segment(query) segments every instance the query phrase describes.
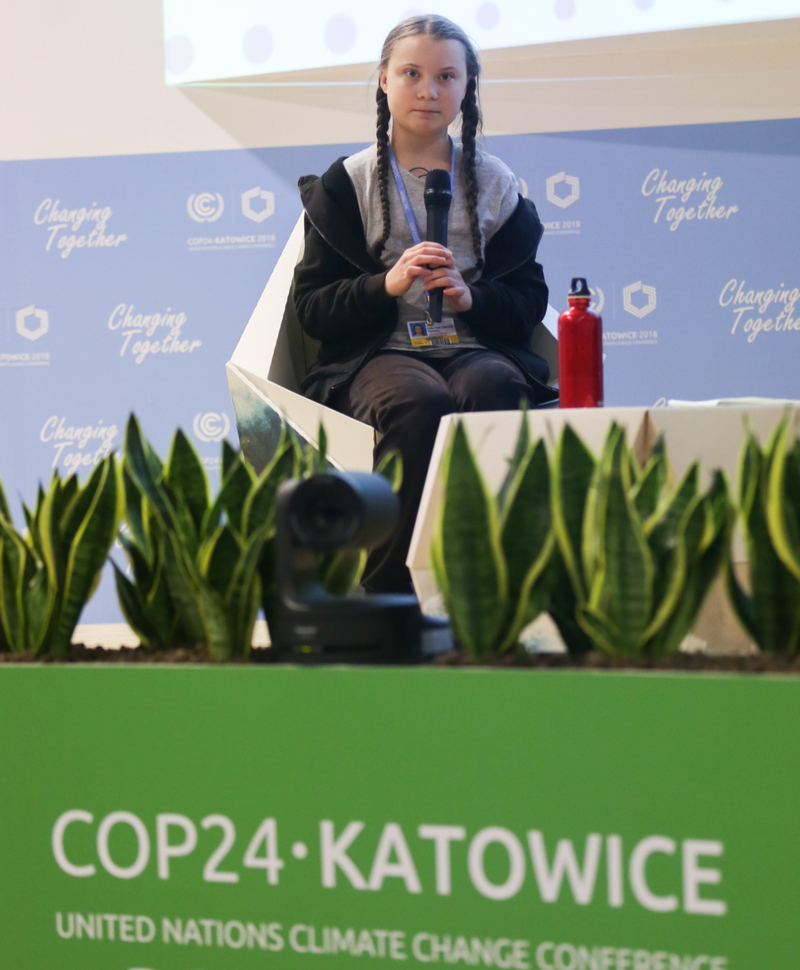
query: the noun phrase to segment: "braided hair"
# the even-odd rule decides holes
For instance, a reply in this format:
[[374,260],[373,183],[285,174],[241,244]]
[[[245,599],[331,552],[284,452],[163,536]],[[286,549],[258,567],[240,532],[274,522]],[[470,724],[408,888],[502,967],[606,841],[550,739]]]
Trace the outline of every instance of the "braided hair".
[[[482,126],[482,117],[478,96],[478,84],[480,72],[480,63],[474,47],[462,29],[445,17],[433,15],[410,17],[396,26],[387,36],[382,49],[379,71],[385,70],[396,44],[407,37],[425,35],[441,40],[453,39],[460,42],[465,50],[468,82],[465,95],[461,105],[462,136],[462,152],[461,171],[478,271],[483,268],[482,240],[477,210],[479,189],[476,171],[476,140]],[[377,112],[377,159],[378,181],[383,221],[383,232],[374,249],[375,259],[380,259],[391,230],[389,195],[389,128],[390,114],[387,96],[379,84],[376,92]]]
[[474,250],[476,257],[478,270],[483,269],[482,245],[481,234],[477,210],[478,194],[479,190],[476,169],[476,137],[480,129],[482,120],[477,98],[477,76],[469,77],[465,96],[461,104],[462,120],[462,171],[466,192],[466,197]]
[[379,84],[376,92],[377,110],[377,159],[379,191],[383,221],[383,230],[382,235],[375,247],[375,258],[379,260],[389,236],[391,228],[388,178],[390,165],[389,160],[389,139],[388,134],[390,117],[390,113],[387,96]]

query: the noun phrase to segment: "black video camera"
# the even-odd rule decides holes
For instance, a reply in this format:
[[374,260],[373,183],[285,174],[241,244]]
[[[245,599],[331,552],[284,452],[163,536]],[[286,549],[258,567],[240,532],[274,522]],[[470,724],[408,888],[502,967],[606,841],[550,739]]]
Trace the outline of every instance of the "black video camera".
[[416,596],[397,594],[368,594],[358,597],[338,596],[327,591],[319,580],[319,553],[376,548],[390,539],[399,518],[399,501],[388,481],[378,474],[328,472],[286,482],[277,493],[275,552],[276,557],[277,601],[269,629],[274,649],[281,659],[305,662],[421,662],[453,647],[448,623],[422,615]]

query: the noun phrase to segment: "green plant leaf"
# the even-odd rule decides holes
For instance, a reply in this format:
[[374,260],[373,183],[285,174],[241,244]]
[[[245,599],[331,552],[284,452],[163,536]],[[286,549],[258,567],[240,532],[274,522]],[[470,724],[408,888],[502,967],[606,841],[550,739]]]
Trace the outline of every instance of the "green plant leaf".
[[668,621],[653,642],[650,652],[656,654],[677,650],[684,638],[690,631],[712,584],[728,555],[730,547],[730,526],[731,518],[729,523],[716,527],[711,541],[698,557],[690,559],[684,593]]
[[7,620],[5,615],[6,603],[6,593],[4,587],[7,581],[4,573],[3,550],[3,540],[0,536],[0,652],[6,652],[11,650],[11,643],[6,634],[6,626]]
[[144,437],[135,417],[132,413],[127,424],[124,451],[124,465],[138,489],[144,495],[163,526],[178,530],[176,513],[167,491],[162,485],[161,463],[154,451]]
[[360,581],[367,559],[367,550],[355,550],[345,549],[330,554],[326,554],[320,557],[320,580],[324,588],[333,595],[344,596]]
[[323,423],[320,421],[318,432],[318,444],[316,460],[314,467],[316,472],[323,472],[328,469],[327,450],[327,437]]
[[224,481],[228,475],[234,463],[240,458],[241,452],[236,450],[226,439],[223,439],[221,447],[221,481]]
[[23,608],[25,616],[25,647],[35,656],[41,647],[51,621],[53,608],[55,603],[55,592],[49,584],[46,569],[41,565],[27,581],[23,593]]
[[40,484],[37,495],[37,506],[35,512],[31,512],[24,503],[22,505],[23,513],[25,520],[27,532],[23,539],[39,561],[43,561],[44,557],[41,545],[40,526],[39,522],[41,506],[40,495],[43,502],[43,491]]
[[759,644],[759,634],[753,600],[744,590],[736,578],[733,564],[729,559],[726,563],[725,577],[729,600],[733,608],[734,613],[744,630],[754,643]]
[[198,557],[198,566],[200,573],[212,588],[224,594],[232,578],[236,564],[241,553],[241,548],[230,527],[222,525],[203,546]]
[[178,534],[174,532],[168,532],[160,542],[160,553],[164,566],[164,575],[168,591],[175,608],[178,619],[176,635],[187,642],[193,644],[201,643],[206,637],[204,622],[199,613],[197,585],[192,582],[194,566],[187,554]]
[[58,500],[60,507],[60,523],[59,527],[63,533],[66,533],[65,538],[69,541],[71,536],[67,531],[67,527],[66,520],[69,508],[73,501],[79,493],[79,485],[77,476],[73,474],[59,484],[59,496]]
[[272,619],[273,623],[278,599],[275,557],[274,533],[268,535],[263,544],[258,566],[261,583],[261,603],[268,626]]
[[628,474],[631,490],[635,489],[639,482],[643,473],[643,469],[639,465],[637,460],[631,449],[626,449],[626,452],[628,464]]
[[[608,629],[617,631],[616,647],[619,652],[635,653],[651,616],[653,601],[653,559],[645,537],[643,526],[630,495],[630,465],[623,432],[609,439],[613,443],[607,486],[602,481],[598,490],[597,522],[597,570],[593,582],[589,604],[593,618],[604,617]],[[605,468],[605,461],[601,460],[598,467]]]
[[500,512],[504,510],[508,493],[522,463],[528,454],[530,446],[530,434],[527,413],[527,406],[522,408],[521,422],[514,452],[510,460],[507,472],[497,496],[497,505]]
[[26,643],[25,618],[23,595],[26,559],[29,554],[24,543],[12,525],[4,520],[0,522],[0,626],[2,626],[2,637],[9,650],[18,651],[25,649]]
[[382,458],[374,470],[375,474],[379,474],[390,482],[392,489],[395,493],[399,492],[402,483],[403,473],[403,468],[402,459],[399,452],[395,451],[391,451]]
[[2,483],[0,480],[0,517],[4,518],[7,523],[12,524],[12,518]]
[[756,641],[762,649],[793,653],[798,648],[795,635],[800,611],[800,583],[786,567],[777,554],[773,546],[767,522],[767,504],[768,484],[771,470],[769,456],[762,456],[755,493],[750,503],[746,523],[752,595],[756,619]]
[[588,592],[582,566],[582,528],[587,497],[595,467],[595,459],[571,426],[566,425],[556,450],[552,480],[553,525],[561,556],[568,576],[579,599],[585,599]]
[[[147,439],[142,434],[142,442],[145,459],[151,479],[157,482],[163,480],[164,476],[164,465],[158,454]],[[129,418],[135,418],[132,413]]]
[[286,481],[297,475],[297,454],[290,443],[277,452],[271,461],[252,486],[244,502],[242,514],[241,531],[244,535],[248,535],[266,523],[270,523],[274,520],[275,498],[278,488]]
[[[602,536],[606,526],[606,510],[615,451],[624,435],[624,430],[615,422],[611,423],[599,459],[594,467],[586,494],[581,533],[581,558],[584,579],[589,602],[592,598],[592,591],[598,580],[602,553]],[[579,596],[579,602],[584,600]]]
[[537,556],[523,580],[516,610],[507,628],[505,635],[498,649],[501,654],[516,643],[523,628],[547,609],[548,598],[547,591],[538,585],[540,579],[553,553],[557,548],[554,535],[551,529]]
[[533,586],[544,568],[551,551],[553,538],[550,493],[550,470],[544,441],[540,438],[517,466],[516,475],[507,492],[507,499],[500,523],[501,545],[507,568],[507,602],[501,638],[501,650],[512,645],[529,615],[528,604]]
[[669,621],[681,603],[689,601],[687,582],[690,561],[696,556],[705,526],[706,510],[701,496],[695,496],[685,513],[676,535],[674,547],[667,553],[666,561],[658,570],[663,578],[663,584],[657,589],[654,599],[654,615],[641,637],[640,648],[647,653],[667,652],[678,647],[680,642],[674,643],[665,635],[657,639],[657,634],[665,628],[671,628]]
[[137,586],[128,579],[113,560],[111,560],[114,573],[116,590],[120,607],[125,619],[137,635],[144,646],[150,646],[152,641],[156,639],[156,632],[149,620],[148,613],[141,600]]
[[687,469],[677,487],[660,502],[656,510],[645,523],[645,533],[651,548],[660,551],[668,549],[673,541],[679,524],[687,508],[698,492],[699,482],[699,467],[697,462],[693,462]]
[[208,647],[208,655],[211,660],[220,661],[230,660],[234,654],[229,623],[222,596],[205,582],[189,559],[183,559],[179,564],[187,584],[190,588],[199,613],[203,629],[203,635]]
[[133,539],[143,553],[150,550],[148,537],[145,530],[143,503],[145,499],[133,480],[127,467],[123,464],[122,474],[125,503],[125,519],[130,529]]
[[800,580],[800,502],[800,478],[790,457],[789,444],[791,425],[788,415],[780,422],[772,450],[769,468],[766,509],[769,535],[776,553],[786,568],[796,579]]
[[199,535],[204,517],[209,505],[209,491],[206,473],[198,454],[182,430],[178,429],[174,436],[170,453],[164,473],[164,477],[176,494],[182,495],[194,526],[195,534]]
[[219,525],[222,512],[226,514],[228,522],[235,532],[240,532],[242,528],[242,515],[245,501],[255,481],[255,475],[240,453],[230,461],[222,480],[221,488],[205,516],[201,529],[201,537],[205,539],[211,535]]
[[746,522],[753,502],[757,493],[760,477],[762,457],[760,450],[751,430],[748,427],[746,437],[739,464],[739,505],[742,518]]
[[288,478],[296,478],[312,473],[313,467],[312,455],[314,448],[304,450],[297,433],[288,423],[284,423],[276,452],[276,457],[286,442],[291,449],[293,457],[292,472]]
[[177,526],[177,533],[180,537],[188,555],[193,561],[196,559],[200,545],[200,536],[196,528],[192,514],[180,490],[172,498],[172,503],[175,510],[175,518]]
[[57,622],[49,648],[50,652],[60,656],[66,652],[74,629],[84,605],[96,585],[100,573],[116,536],[121,508],[119,499],[121,488],[119,471],[114,456],[109,456],[99,463],[100,474],[91,476],[85,487],[92,490],[92,501],[76,531],[69,550],[62,597]]
[[163,646],[167,646],[173,642],[178,628],[178,616],[168,591],[163,560],[159,559],[152,584],[146,596],[145,605],[148,619],[154,631],[154,641]]
[[58,531],[59,513],[57,506],[57,479],[54,477],[48,490],[44,495],[41,505],[36,514],[35,519],[43,561],[48,575],[48,584],[55,592],[55,600],[51,622],[44,640],[49,640],[58,622],[65,580],[66,562],[62,555],[61,538]]
[[663,490],[667,482],[669,470],[664,447],[663,434],[658,440],[649,459],[643,468],[633,492],[633,496],[637,512],[642,520],[646,521],[654,513]]
[[578,603],[573,585],[563,561],[559,547],[555,545],[544,571],[540,584],[541,590],[547,594],[542,608],[549,613],[567,647],[569,654],[582,655],[592,650],[594,644],[577,620]]
[[437,573],[446,575],[446,585],[440,590],[444,595],[455,637],[473,656],[484,656],[498,646],[506,600],[506,571],[499,540],[499,531],[494,504],[472,456],[462,423],[458,422],[444,457],[442,466],[443,498],[439,521],[434,538]]
[[250,535],[237,562],[224,598],[231,635],[231,647],[232,655],[238,657],[248,657],[251,648],[253,628],[259,604],[261,592],[258,570],[259,561],[264,543],[270,526],[266,523]]
[[619,654],[619,632],[607,618],[593,610],[589,604],[577,604],[576,619],[586,635],[597,648],[610,655]]
[[124,535],[119,535],[120,542],[128,558],[133,574],[136,586],[145,591],[150,589],[152,585],[155,571],[157,567],[155,562],[150,564],[142,551],[131,538]]
[[100,463],[94,467],[84,486],[80,489],[74,476],[67,482],[70,486],[61,497],[62,502],[69,497],[65,505],[58,524],[58,531],[61,536],[63,547],[68,548],[73,542],[77,532],[86,515],[93,501],[98,481],[104,475],[104,464]]

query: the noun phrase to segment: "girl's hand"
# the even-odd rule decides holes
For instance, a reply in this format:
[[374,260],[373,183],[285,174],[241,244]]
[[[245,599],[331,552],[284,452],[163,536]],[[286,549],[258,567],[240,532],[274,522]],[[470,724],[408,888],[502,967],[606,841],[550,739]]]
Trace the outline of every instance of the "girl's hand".
[[385,279],[385,289],[388,295],[395,297],[401,296],[408,292],[416,278],[430,274],[431,269],[447,265],[454,266],[452,253],[440,244],[431,242],[421,242],[405,251],[397,262],[388,272]]
[[438,267],[430,269],[424,276],[424,289],[428,292],[438,288],[443,289],[443,295],[454,312],[465,312],[473,306],[473,300],[470,288],[456,268],[451,254],[449,259]]

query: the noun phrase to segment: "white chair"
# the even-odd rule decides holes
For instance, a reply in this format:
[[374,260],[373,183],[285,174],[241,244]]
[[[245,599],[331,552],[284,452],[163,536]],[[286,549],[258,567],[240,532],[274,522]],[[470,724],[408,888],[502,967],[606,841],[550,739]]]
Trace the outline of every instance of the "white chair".
[[[337,467],[360,471],[371,470],[375,431],[372,427],[304,397],[299,390],[302,380],[317,356],[318,344],[306,336],[292,313],[285,313],[296,263],[302,258],[304,242],[304,220],[301,214],[226,369],[242,451],[258,471],[268,463],[277,444],[282,417],[306,441],[317,444],[319,424],[324,423],[330,459]],[[552,384],[557,380],[557,312],[549,306],[544,327],[538,327],[531,347],[549,362]]]

